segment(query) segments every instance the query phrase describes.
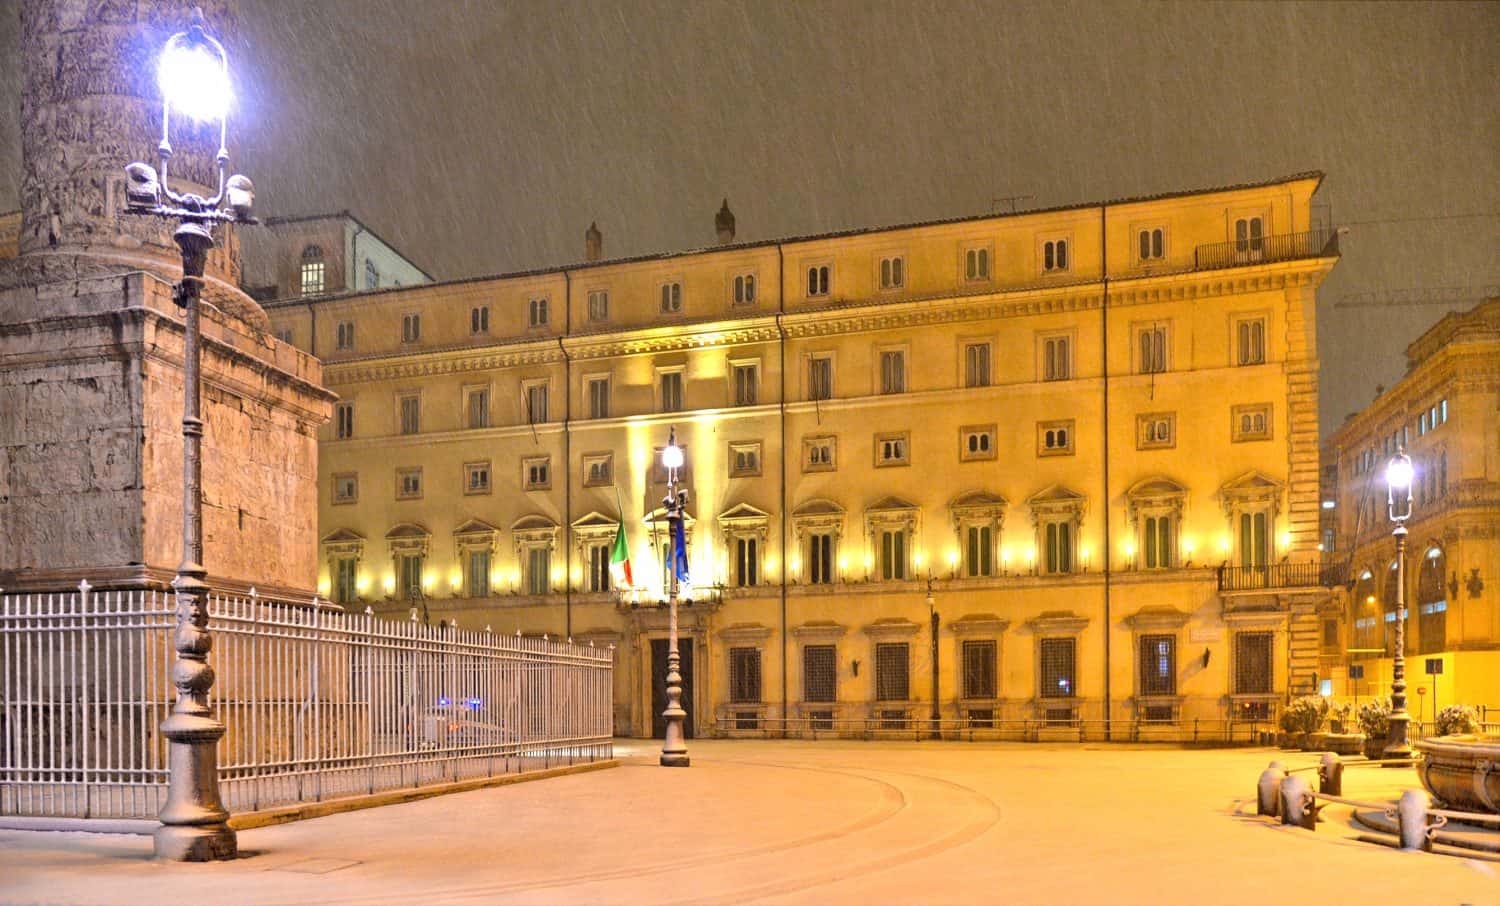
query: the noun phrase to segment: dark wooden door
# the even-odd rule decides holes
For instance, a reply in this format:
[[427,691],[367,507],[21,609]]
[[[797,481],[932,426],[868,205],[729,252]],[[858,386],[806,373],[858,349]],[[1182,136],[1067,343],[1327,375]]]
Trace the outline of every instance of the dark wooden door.
[[[668,639],[652,639],[651,643],[652,691],[652,734],[654,738],[663,738],[665,734],[665,720],[662,713],[666,706],[666,681],[668,646]],[[691,638],[679,638],[680,672],[682,679],[681,706],[687,713],[684,723],[685,738],[694,738],[693,677],[693,650]]]

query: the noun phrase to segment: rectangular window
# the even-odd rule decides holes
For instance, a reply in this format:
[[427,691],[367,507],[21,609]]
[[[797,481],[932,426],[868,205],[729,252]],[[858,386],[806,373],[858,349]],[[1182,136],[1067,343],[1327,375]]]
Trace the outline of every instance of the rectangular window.
[[416,499],[422,497],[423,490],[422,485],[422,471],[421,467],[399,469],[396,471],[397,499]]
[[588,569],[586,590],[590,592],[605,592],[610,590],[611,584],[610,568],[611,545],[606,543],[595,543],[587,546],[587,563]]
[[291,328],[278,329],[275,335],[280,342],[287,344],[293,344],[293,338],[294,334]]
[[549,299],[545,297],[531,298],[528,305],[528,327],[533,328],[542,328],[547,326],[550,320]]
[[489,427],[490,422],[490,394],[488,388],[477,388],[466,391],[466,414],[467,424],[470,429],[477,429]]
[[986,247],[967,249],[965,253],[965,279],[970,282],[981,282],[990,280],[990,250]]
[[734,581],[737,587],[751,587],[758,584],[759,564],[758,538],[741,536],[734,540],[735,563]]
[[532,547],[527,550],[525,583],[527,595],[547,595],[550,590],[550,551],[544,547]]
[[888,529],[880,532],[880,550],[879,575],[882,580],[904,580],[908,578],[907,538],[908,534],[905,529]]
[[1272,648],[1273,635],[1269,632],[1243,632],[1235,634],[1235,694],[1269,694],[1273,693]]
[[877,467],[909,465],[909,433],[876,435],[875,440],[875,463]]
[[1176,694],[1175,635],[1142,635],[1139,640],[1139,671],[1141,696],[1171,696]]
[[833,361],[831,356],[824,355],[809,357],[808,399],[813,400],[827,400],[832,398],[833,380]]
[[380,283],[380,278],[377,266],[373,260],[366,259],[365,264],[365,285],[367,289],[374,289],[379,287]]
[[1040,370],[1042,381],[1057,381],[1068,380],[1072,377],[1071,336],[1052,336],[1042,338],[1041,343],[1042,366]]
[[1073,547],[1074,535],[1072,523],[1064,521],[1049,522],[1044,525],[1045,568],[1047,574],[1058,575],[1071,573],[1073,562]]
[[1242,256],[1246,256],[1252,259],[1259,258],[1263,251],[1263,244],[1264,230],[1262,218],[1258,216],[1242,218],[1235,220],[1235,238],[1236,252]]
[[1037,423],[1037,456],[1071,455],[1074,450],[1074,420],[1042,422]]
[[971,388],[990,386],[991,381],[991,345],[987,343],[971,343],[964,346],[965,373],[965,386]]
[[1265,343],[1266,323],[1264,318],[1237,320],[1235,329],[1236,343],[1236,364],[1242,366],[1259,365],[1265,362]]
[[804,438],[803,445],[803,472],[828,471],[836,470],[836,438],[829,436]]
[[746,306],[754,304],[756,297],[756,277],[754,273],[735,274],[731,282],[731,301],[734,306]]
[[490,593],[491,552],[487,551],[470,551],[467,558],[466,569],[467,588],[469,597],[487,597]]
[[803,648],[803,702],[836,702],[837,674],[836,645],[810,645]]
[[583,482],[585,487],[596,487],[612,485],[612,453],[603,453],[601,454],[587,454],[582,457],[583,475]]
[[904,256],[889,256],[880,258],[879,267],[879,285],[882,290],[889,290],[904,288]]
[[829,533],[813,534],[808,537],[808,572],[810,584],[833,584],[835,575],[834,564],[834,542],[833,535]]
[[1268,514],[1263,511],[1250,513],[1244,512],[1239,514],[1238,536],[1240,555],[1240,566],[1245,567],[1266,567],[1271,561],[1271,541],[1268,522]]
[[879,352],[880,377],[880,393],[885,394],[905,393],[906,389],[905,353],[901,350],[887,350]]
[[397,593],[405,598],[412,599],[420,597],[422,593],[424,574],[424,557],[419,554],[402,554],[397,558],[398,580]]
[[729,443],[729,473],[731,478],[760,476],[761,472],[761,443],[757,442]]
[[550,457],[546,456],[522,458],[522,482],[524,490],[542,490],[550,488]]
[[1271,403],[1235,406],[1231,410],[1231,442],[1259,441],[1270,440],[1272,436],[1271,423]]
[[548,421],[548,385],[544,383],[532,383],[525,386],[525,402],[527,422],[531,424],[541,424]]
[[972,525],[967,527],[964,533],[965,549],[964,564],[966,576],[972,578],[993,576],[993,530],[991,525]]
[[590,322],[603,322],[609,320],[609,294],[607,290],[593,290],[588,293],[588,318]]
[[1137,449],[1151,449],[1170,448],[1175,445],[1175,413],[1145,413],[1137,416]]
[[336,404],[335,409],[336,439],[351,439],[354,435],[354,408],[353,403],[344,402]]
[[335,603],[348,605],[357,601],[357,560],[353,557],[341,557],[335,563],[335,576],[334,583]]
[[610,417],[610,377],[596,377],[586,379],[589,419],[602,419]]
[[325,282],[325,264],[321,261],[308,262],[304,261],[301,266],[300,274],[301,290],[301,295],[311,295],[324,292]]
[[485,334],[489,333],[490,315],[489,305],[475,307],[471,309],[471,334],[476,335]]
[[675,281],[663,283],[660,287],[660,313],[665,314],[676,314],[682,312],[682,283]]
[[1175,559],[1175,529],[1173,517],[1167,514],[1144,516],[1141,524],[1142,544],[1145,567],[1149,569],[1173,568]]
[[465,473],[465,494],[488,494],[491,489],[491,469],[489,461],[484,462],[466,463],[464,467]]
[[1039,641],[1040,681],[1039,698],[1072,698],[1076,696],[1075,654],[1076,640],[1072,638],[1044,638]]
[[905,643],[877,643],[875,647],[876,689],[876,700],[881,701],[906,701],[910,698],[909,685],[909,645]]
[[730,649],[730,701],[736,703],[757,703],[761,701],[762,694],[761,669],[761,651],[757,648],[745,648],[738,647]]
[[420,314],[412,313],[403,316],[402,339],[402,343],[415,343],[420,340],[421,332],[421,319]]
[[1167,371],[1167,330],[1165,326],[1153,326],[1136,330],[1137,374],[1161,373]]
[[734,405],[739,406],[751,406],[757,404],[758,386],[758,364],[732,364],[732,375],[734,398]]
[[354,323],[351,321],[344,321],[338,323],[336,330],[336,348],[339,350],[352,350],[354,347]]
[[963,665],[963,698],[979,700],[995,699],[997,695],[997,643],[993,640],[965,640],[962,645]]
[[659,412],[678,412],[683,411],[684,404],[683,381],[683,371],[669,371],[660,373],[660,399]]
[[1161,261],[1165,256],[1164,240],[1165,230],[1161,227],[1153,227],[1139,230],[1137,236],[1137,248],[1138,260],[1142,262]]
[[420,432],[420,398],[416,393],[399,396],[400,433],[405,435],[416,434]]
[[1069,257],[1068,240],[1064,238],[1049,240],[1043,243],[1043,272],[1048,273],[1064,271],[1069,268]]
[[358,480],[357,473],[341,473],[333,475],[333,504],[346,504],[358,502]]
[[994,459],[996,454],[996,428],[993,424],[985,426],[965,426],[960,428],[960,461],[970,461]]
[[811,265],[807,271],[807,294],[808,298],[825,297],[830,294],[830,284],[831,264]]

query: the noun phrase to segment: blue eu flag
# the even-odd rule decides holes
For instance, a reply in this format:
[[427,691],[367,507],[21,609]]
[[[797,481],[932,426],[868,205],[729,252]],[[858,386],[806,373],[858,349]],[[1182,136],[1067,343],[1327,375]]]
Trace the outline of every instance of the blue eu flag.
[[689,576],[685,537],[684,521],[680,518],[673,521],[674,542],[675,555],[674,560],[674,568],[677,580],[681,583],[689,583]]

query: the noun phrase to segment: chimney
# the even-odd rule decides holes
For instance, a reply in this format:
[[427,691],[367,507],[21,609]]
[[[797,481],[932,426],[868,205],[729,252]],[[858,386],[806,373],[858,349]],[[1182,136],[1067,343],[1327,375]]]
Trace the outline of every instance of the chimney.
[[602,233],[598,228],[596,222],[592,222],[586,233],[586,243],[585,260],[590,262],[602,260]]
[[735,218],[730,209],[725,198],[715,218],[715,224],[718,240],[721,245],[726,245],[732,243],[735,237]]

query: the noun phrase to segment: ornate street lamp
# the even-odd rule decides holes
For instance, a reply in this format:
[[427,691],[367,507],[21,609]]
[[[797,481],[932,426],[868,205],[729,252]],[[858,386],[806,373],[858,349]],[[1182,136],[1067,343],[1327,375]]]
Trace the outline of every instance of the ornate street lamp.
[[[229,158],[225,143],[230,94],[226,51],[207,31],[201,9],[195,9],[188,29],[169,38],[159,61],[158,83],[164,97],[158,170],[139,162],[128,164],[127,212],[177,220],[174,238],[181,251],[183,275],[174,292],[174,302],[184,309],[184,484],[183,557],[173,584],[177,595],[176,660],[170,672],[178,697],[161,730],[168,741],[170,773],[167,800],[159,816],[162,825],[155,833],[156,857],[189,862],[234,858],[237,850],[236,834],[227,824],[229,814],[219,795],[216,746],[226,729],[213,715],[207,699],[215,677],[206,660],[213,644],[208,629],[206,569],[203,565],[202,520],[199,302],[214,223],[252,223],[253,185],[241,174],[224,179]],[[218,190],[211,198],[173,191],[168,182],[171,113],[174,109],[190,118],[219,123]]]
[[669,644],[667,660],[666,689],[667,701],[663,713],[665,724],[664,740],[660,760],[662,766],[690,766],[685,742],[684,721],[686,714],[681,704],[681,684],[678,630],[678,561],[685,561],[683,511],[687,501],[687,491],[677,489],[678,473],[684,461],[683,450],[676,444],[674,427],[669,430],[669,443],[662,451],[662,463],[667,473],[667,494],[663,502],[669,525],[668,592],[669,624]]
[[1412,754],[1409,738],[1409,716],[1407,709],[1404,657],[1406,610],[1405,595],[1405,548],[1407,533],[1405,524],[1412,514],[1412,487],[1414,472],[1411,460],[1398,446],[1397,455],[1389,461],[1386,472],[1389,517],[1394,525],[1393,533],[1396,547],[1396,567],[1397,605],[1391,700],[1392,710],[1389,719],[1388,743],[1383,752],[1383,758],[1409,760]]

